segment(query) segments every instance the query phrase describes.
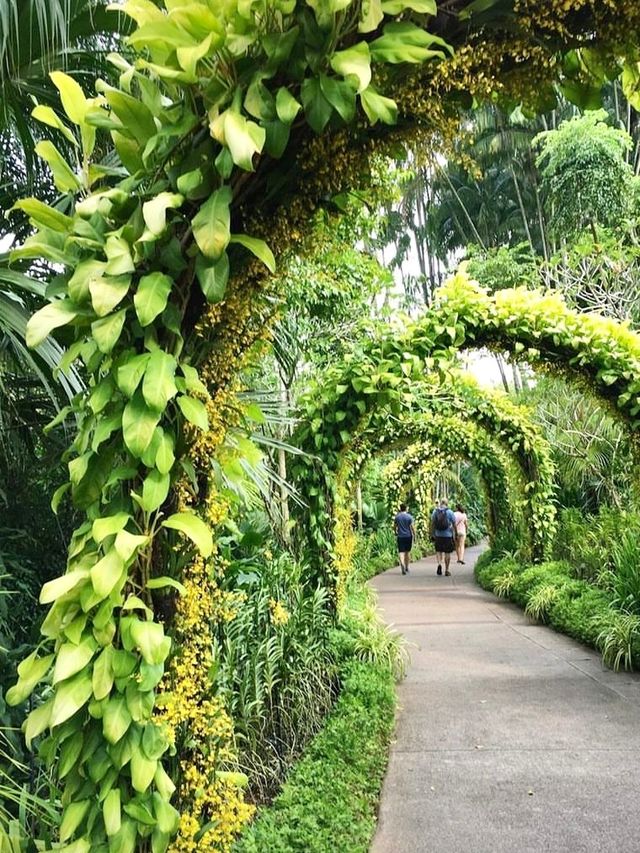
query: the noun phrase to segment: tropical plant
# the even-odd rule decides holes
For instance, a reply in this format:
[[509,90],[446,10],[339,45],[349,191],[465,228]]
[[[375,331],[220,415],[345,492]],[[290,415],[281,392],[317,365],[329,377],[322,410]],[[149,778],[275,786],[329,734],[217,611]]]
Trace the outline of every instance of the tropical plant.
[[634,614],[612,611],[606,626],[597,637],[597,646],[601,650],[604,662],[616,672],[622,666],[625,670],[632,669],[638,654],[638,643],[640,639],[640,617]]
[[[305,590],[302,585],[300,567],[285,553],[266,562],[253,562],[249,573],[244,565],[240,578],[239,595],[232,621],[219,632],[214,653],[216,686],[233,720],[239,768],[249,775],[251,800],[262,802],[272,797],[294,760],[318,729],[334,698],[337,687],[336,667],[328,641],[331,622],[326,592],[321,589]],[[231,578],[235,574],[233,562],[230,567]]]
[[565,240],[578,234],[587,227],[591,230],[594,240],[598,240],[598,226],[610,227],[620,225],[629,211],[633,172],[624,156],[633,142],[627,133],[606,123],[607,113],[603,110],[588,113],[562,123],[557,130],[545,131],[538,135],[532,143],[540,150],[536,161],[541,172],[543,193],[552,229]]

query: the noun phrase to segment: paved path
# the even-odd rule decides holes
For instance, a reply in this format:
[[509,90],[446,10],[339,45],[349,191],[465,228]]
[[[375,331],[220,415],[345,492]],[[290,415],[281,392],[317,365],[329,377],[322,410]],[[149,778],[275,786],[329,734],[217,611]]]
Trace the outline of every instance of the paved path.
[[454,577],[436,577],[434,557],[415,563],[405,578],[396,567],[374,580],[383,614],[411,643],[412,662],[406,679],[400,686],[396,734],[382,796],[379,827],[370,853],[565,853],[638,853],[640,849],[640,676],[603,670],[598,654],[547,628],[531,624],[521,610],[481,590],[473,580],[472,565],[480,550],[470,548],[467,567],[454,568]]

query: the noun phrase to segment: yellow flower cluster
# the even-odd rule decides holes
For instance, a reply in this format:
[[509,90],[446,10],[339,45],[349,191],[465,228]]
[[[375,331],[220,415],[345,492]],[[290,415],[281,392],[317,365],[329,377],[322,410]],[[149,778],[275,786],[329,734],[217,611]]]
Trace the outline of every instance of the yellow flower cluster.
[[[186,853],[197,850],[224,853],[229,850],[234,839],[252,815],[253,807],[245,803],[238,787],[217,779],[216,774],[222,767],[233,764],[233,724],[221,701],[212,694],[210,673],[213,662],[213,624],[233,618],[238,596],[231,596],[220,589],[212,578],[211,567],[202,557],[196,556],[185,571],[183,579],[185,591],[178,601],[175,623],[179,651],[172,661],[163,695],[159,703],[158,716],[164,723],[173,742],[181,741],[180,775],[178,795],[182,815],[178,833],[170,849],[172,853]],[[203,826],[210,823],[214,826],[195,841]]]
[[276,626],[282,626],[288,623],[290,615],[284,605],[279,601],[273,598],[269,599],[269,605],[272,624]]
[[354,530],[352,516],[349,504],[349,489],[347,484],[352,472],[350,461],[351,456],[347,453],[344,458],[342,468],[337,477],[336,501],[334,515],[334,547],[332,561],[336,576],[335,591],[337,607],[339,611],[345,601],[347,580],[353,569],[353,562],[357,546],[357,537]]
[[[244,802],[236,786],[219,778],[211,783],[195,788],[196,792],[193,808],[181,814],[178,837],[170,849],[172,853],[203,853],[211,851],[226,853],[230,850],[235,839],[254,813],[254,807]],[[202,829],[202,813],[210,815],[211,826],[196,840]],[[192,784],[197,785],[200,780],[197,774],[192,774]]]

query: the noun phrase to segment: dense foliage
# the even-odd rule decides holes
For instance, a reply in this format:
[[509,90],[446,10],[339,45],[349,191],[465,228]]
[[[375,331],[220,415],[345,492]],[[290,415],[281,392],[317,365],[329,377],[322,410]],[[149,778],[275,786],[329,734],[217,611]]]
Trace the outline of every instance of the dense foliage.
[[[582,319],[559,299],[514,289],[493,297],[459,277],[439,295],[436,308],[408,331],[367,332],[362,346],[320,345],[319,330],[343,328],[345,339],[363,330],[349,315],[389,287],[389,275],[351,245],[301,261],[315,249],[319,210],[330,231],[361,189],[380,182],[386,155],[402,159],[444,145],[454,162],[461,107],[486,99],[543,111],[557,104],[556,82],[575,103],[590,101],[607,76],[618,77],[629,99],[637,87],[636,56],[627,46],[640,28],[635,2],[453,3],[443,10],[432,0],[370,2],[278,0],[270,4],[128,0],[116,14],[84,2],[16,4],[1,3],[2,182],[31,185],[34,197],[16,201],[12,222],[27,235],[1,274],[4,338],[22,358],[19,371],[49,390],[58,378],[70,403],[65,408],[58,388],[47,395],[70,441],[53,506],[63,513],[67,560],[51,579],[41,567],[34,574],[47,610],[37,645],[31,640],[6,698],[39,757],[12,771],[53,804],[36,819],[19,798],[0,814],[0,833],[10,820],[12,847],[61,844],[74,852],[227,850],[254,812],[251,801],[271,793],[301,747],[294,739],[313,735],[337,688],[334,654],[327,638],[336,615],[329,575],[351,564],[355,547],[350,501],[351,476],[375,450],[366,431],[419,409],[408,389],[429,375],[437,385],[464,346],[498,345],[537,363],[557,363],[587,379],[635,427],[638,421],[638,338],[628,328],[600,319]],[[300,361],[315,361],[320,377],[297,411],[306,419],[296,432],[299,492],[309,504],[293,532],[307,564],[285,553],[255,558],[237,525],[274,495],[264,485],[267,467],[253,437],[269,438],[264,414],[245,390],[246,366],[269,347],[268,325],[284,307],[292,308]],[[343,692],[344,719],[317,749],[325,765],[302,765],[298,795],[308,779],[323,779],[317,790],[333,800],[340,777],[325,773],[337,739],[353,750],[367,832],[344,811],[356,850],[367,841],[391,718],[390,678],[344,663],[356,681]],[[511,442],[521,473],[505,468],[500,487],[522,475],[533,540],[542,550],[554,533],[550,463],[534,429],[521,420]],[[364,661],[391,654],[379,635],[361,627],[348,653]],[[468,454],[491,480],[498,456],[470,442]],[[117,28],[130,32],[99,81],[104,54]],[[288,545],[286,466],[281,466],[281,544]],[[42,303],[25,332],[38,356],[26,365],[24,316]],[[24,402],[18,383],[3,382],[3,400]],[[601,223],[614,226],[623,208],[623,179],[616,182],[617,213]],[[369,755],[355,736],[364,731],[380,749]],[[16,633],[3,606],[2,634]],[[389,428],[386,442],[414,440]],[[284,427],[270,446],[283,452]],[[10,568],[14,589],[22,584],[20,573]],[[380,700],[380,716],[364,707]],[[43,460],[41,439],[31,456]]]

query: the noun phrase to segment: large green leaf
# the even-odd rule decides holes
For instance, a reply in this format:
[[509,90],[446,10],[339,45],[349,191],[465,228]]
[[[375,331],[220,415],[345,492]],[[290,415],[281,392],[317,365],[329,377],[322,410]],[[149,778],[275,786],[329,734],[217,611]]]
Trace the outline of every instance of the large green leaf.
[[151,665],[158,665],[164,662],[169,653],[171,644],[170,638],[166,636],[162,625],[156,622],[144,621],[134,618],[131,623],[131,637],[135,645],[139,650],[144,660]]
[[111,837],[120,831],[121,825],[121,797],[119,788],[114,788],[106,796],[103,803],[103,817],[107,836]]
[[99,350],[106,354],[110,353],[120,338],[125,322],[127,310],[125,308],[115,313],[95,321],[91,325],[92,333]]
[[204,431],[208,430],[209,423],[207,411],[205,405],[199,399],[182,394],[177,399],[178,404],[185,418],[191,423]]
[[209,557],[213,550],[213,537],[210,529],[196,514],[186,511],[171,515],[162,522],[162,526],[182,532],[185,535],[193,542],[204,557]]
[[[158,760],[150,760],[144,755],[139,747],[134,748],[131,760],[131,777],[134,790],[143,793],[148,789],[154,777],[158,764]],[[152,818],[154,824],[156,820]]]
[[123,237],[113,234],[107,238],[105,246],[105,253],[108,259],[105,271],[106,275],[117,276],[132,273],[135,269],[135,265],[132,257],[130,244]]
[[51,728],[64,722],[86,705],[92,695],[92,687],[91,674],[86,670],[61,683],[58,687],[54,698],[50,721]]
[[160,236],[164,231],[166,227],[166,218],[167,210],[178,208],[182,203],[184,199],[182,195],[164,191],[149,201],[143,204],[143,217],[148,230],[154,235]]
[[276,262],[273,253],[265,241],[261,239],[242,234],[231,235],[230,242],[242,245],[263,262],[270,272],[275,273],[276,269]]
[[40,593],[39,600],[41,604],[48,604],[53,602],[87,580],[89,576],[89,570],[79,569],[67,573],[44,584]]
[[320,79],[314,78],[306,78],[301,87],[301,97],[305,112],[305,115],[308,123],[317,134],[321,134],[326,126],[331,116],[333,110],[332,105],[327,99],[320,85]]
[[68,300],[58,300],[45,306],[36,312],[28,321],[26,331],[26,342],[31,349],[40,345],[54,329],[66,325],[76,318],[79,310]]
[[217,260],[227,248],[230,238],[230,206],[232,198],[232,191],[230,187],[223,186],[212,194],[202,206],[192,221],[193,232],[195,240],[203,255],[212,260]]
[[371,80],[371,58],[367,42],[360,42],[352,47],[335,53],[331,58],[330,63],[333,70],[344,77],[350,83],[355,83],[356,92],[361,92],[367,88]]
[[103,317],[107,315],[124,299],[128,292],[131,280],[130,275],[120,275],[101,278],[93,277],[89,277],[89,288],[93,308],[98,317]]
[[102,718],[104,738],[111,744],[116,744],[125,735],[132,723],[132,718],[127,707],[125,698],[122,696],[114,696],[107,703]]
[[156,467],[161,473],[166,474],[170,472],[175,462],[174,445],[174,440],[171,434],[162,431],[159,438],[158,445],[154,462]]
[[128,397],[132,397],[136,390],[144,374],[150,356],[149,352],[136,355],[132,354],[127,356],[123,363],[118,366],[116,370],[116,382],[120,391]]
[[36,685],[48,672],[53,661],[53,655],[48,655],[39,659],[37,649],[23,660],[18,667],[18,681],[15,685],[8,689],[5,697],[8,704],[14,706],[20,704],[28,698]]
[[25,740],[28,748],[31,748],[31,744],[33,739],[41,734],[50,724],[54,701],[53,698],[51,698],[31,712],[27,718],[25,725]]
[[125,444],[129,450],[135,457],[140,458],[152,440],[154,431],[160,418],[160,414],[147,406],[140,391],[137,391],[125,407],[123,415],[123,435]]
[[265,143],[265,129],[252,121],[248,120],[242,115],[232,110],[228,110],[224,115],[224,142],[229,149],[234,163],[246,171],[254,171],[253,159],[255,155],[261,153]]
[[[446,51],[450,51],[450,47],[439,37],[427,32],[414,24],[407,21],[388,23],[384,28],[383,35],[369,44],[371,56],[373,61],[395,64],[402,63],[421,63],[431,58],[444,58]],[[433,45],[438,45],[434,50]]]
[[62,644],[58,650],[53,675],[52,683],[55,684],[72,676],[84,669],[91,660],[94,654],[96,642],[86,638],[81,644],[67,643]]
[[77,146],[77,141],[70,129],[64,123],[51,107],[44,105],[37,105],[32,111],[33,118],[40,122],[56,129],[61,132],[68,141],[75,146]]
[[142,506],[146,512],[153,512],[158,509],[163,504],[167,497],[170,485],[170,478],[169,474],[162,474],[158,469],[153,469],[146,477],[143,484],[142,499]]
[[119,512],[113,515],[103,517],[95,520],[92,525],[92,536],[96,543],[100,544],[107,536],[114,535],[125,527],[131,517],[129,513],[123,512]]
[[[65,808],[60,825],[59,832],[60,841],[64,842],[70,839],[82,822],[91,804],[91,799],[82,800],[70,802]],[[80,840],[81,846],[79,845],[78,841],[65,847],[68,852],[71,848],[72,853],[81,853],[90,849],[90,843],[86,840]]]
[[68,282],[68,289],[69,295],[73,301],[79,304],[85,302],[89,297],[91,293],[91,285],[93,281],[102,279],[106,266],[105,262],[93,259],[89,259],[78,264]]
[[17,201],[10,210],[18,209],[26,213],[30,221],[34,226],[47,228],[64,233],[68,233],[71,229],[73,225],[73,220],[68,216],[55,209],[35,198],[28,198]]
[[382,0],[382,9],[385,14],[390,15],[397,15],[409,9],[422,14],[427,14],[435,16],[437,12],[436,0]]
[[229,277],[230,268],[228,255],[225,251],[216,261],[212,262],[207,261],[202,255],[199,255],[196,261],[196,274],[202,290],[208,302],[213,303],[220,302],[224,297]]
[[153,272],[141,278],[134,296],[134,303],[136,312],[141,325],[147,327],[165,309],[173,283],[172,279],[167,275],[160,272]]
[[370,85],[367,89],[363,91],[360,95],[362,106],[371,124],[375,124],[379,120],[386,124],[393,125],[396,123],[398,109],[395,101],[378,93],[374,86]]
[[110,595],[113,590],[124,578],[124,565],[123,561],[115,548],[111,548],[102,559],[101,558],[91,570],[91,577],[93,588],[98,596],[105,598]]
[[76,80],[63,72],[59,71],[52,71],[49,76],[60,93],[61,102],[67,116],[74,124],[80,125],[84,120],[88,106],[86,98],[81,87]]
[[175,357],[159,349],[151,353],[146,366],[142,388],[142,394],[148,406],[156,411],[163,412],[169,401],[177,392],[175,380],[175,375],[177,364]]
[[37,154],[43,158],[47,163],[52,173],[55,185],[58,190],[63,193],[75,193],[80,189],[81,183],[59,151],[53,143],[48,140],[45,140],[38,143],[35,148]]
[[101,700],[107,697],[110,693],[112,689],[114,681],[113,660],[114,647],[109,645],[102,650],[94,663],[92,674],[92,687],[94,696],[97,700]]
[[124,92],[110,89],[104,94],[113,111],[123,124],[123,130],[132,135],[143,149],[149,139],[156,134],[157,130],[153,115],[149,109],[139,100]]
[[292,124],[301,108],[301,105],[286,87],[281,87],[278,91],[276,97],[276,110],[278,118],[284,123],[289,125]]

